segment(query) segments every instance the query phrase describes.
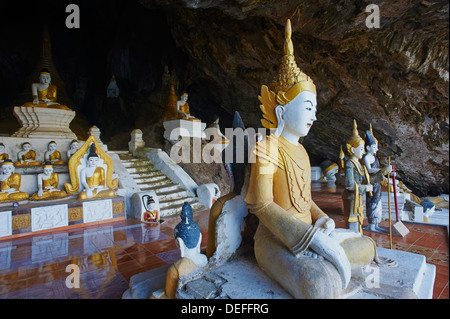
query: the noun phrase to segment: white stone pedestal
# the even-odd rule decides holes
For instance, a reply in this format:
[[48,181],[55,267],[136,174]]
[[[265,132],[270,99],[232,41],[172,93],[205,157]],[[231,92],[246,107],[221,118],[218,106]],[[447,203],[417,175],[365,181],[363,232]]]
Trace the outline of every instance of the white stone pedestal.
[[163,123],[165,131],[164,134],[164,138],[170,141],[177,141],[180,137],[197,138],[205,139],[206,137],[204,131],[206,127],[206,123],[199,121],[177,120],[170,120]]
[[44,138],[53,139],[58,138],[77,139],[77,136],[70,130],[69,126],[76,113],[75,111],[54,108],[32,107],[16,106],[14,109],[14,114],[21,124],[22,126],[19,130],[12,135],[13,137],[32,138]]

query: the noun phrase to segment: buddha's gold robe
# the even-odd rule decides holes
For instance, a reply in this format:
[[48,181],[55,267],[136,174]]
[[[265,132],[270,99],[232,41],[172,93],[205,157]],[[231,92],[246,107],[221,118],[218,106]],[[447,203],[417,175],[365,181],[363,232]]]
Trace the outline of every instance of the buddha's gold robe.
[[[106,187],[105,170],[101,167],[97,167],[92,175],[93,176],[87,177],[86,175],[86,182],[90,188],[99,187]],[[92,193],[93,197],[91,198],[98,198],[113,197],[116,195],[115,194],[114,190],[108,189],[106,189],[98,191],[97,189],[93,189]],[[78,199],[83,200],[88,199],[87,195],[86,190],[84,190],[79,194]]]
[[0,155],[0,160],[1,162],[9,158],[9,155],[7,153],[3,153],[1,154]]
[[[50,84],[46,90],[40,91],[38,89],[38,95],[39,103],[37,104],[33,104],[33,102],[27,102],[22,106],[31,107],[43,107],[63,109],[70,110],[70,108],[64,105],[57,103],[56,104],[57,96],[57,87],[54,85]],[[52,102],[49,106],[47,102],[43,102],[42,100],[44,99],[48,99]]]
[[[27,193],[19,191],[21,183],[21,176],[17,173],[12,173],[8,178],[1,182],[0,191],[0,201],[4,201],[21,200],[26,199],[30,196]],[[5,191],[9,189],[13,189],[16,191],[12,193],[8,195]]]
[[[22,160],[24,161],[23,165],[20,161],[19,161],[14,164],[16,166],[24,166],[35,165],[39,165],[41,164],[37,161],[35,161],[36,155],[35,151],[33,150],[31,150],[22,155]],[[30,162],[25,162],[28,160]]]
[[[311,188],[311,169],[308,154],[301,144],[296,146],[287,141],[284,137],[272,135],[257,143],[252,155],[256,155],[256,162],[252,164],[249,186],[245,200],[251,213],[255,214],[259,219],[259,225],[255,235],[255,255],[260,267],[296,298],[335,298],[340,296],[342,286],[336,269],[329,261],[302,255],[308,248],[318,229],[313,224],[321,217],[328,216],[312,201]],[[356,268],[366,264],[373,260],[375,252],[373,242],[363,237],[348,239],[341,244],[352,266]]]
[[[42,182],[43,194],[40,198],[37,193],[33,194],[30,199],[33,200],[48,200],[67,197],[68,195],[65,191],[61,190],[56,190],[59,184],[59,177],[57,173],[52,173],[48,179],[42,179]],[[47,190],[45,190],[49,187],[53,187],[53,191]]]
[[181,114],[178,115],[182,118],[180,119],[194,121],[198,121],[200,120],[192,116],[189,110],[189,106],[188,102],[186,102],[182,105],[180,105],[179,109],[180,111],[185,113],[191,115],[191,116],[191,118],[187,119],[187,117],[185,115]]
[[49,154],[49,158],[52,164],[55,164],[60,165],[65,163],[61,160],[61,153],[59,151],[55,150],[50,156]]

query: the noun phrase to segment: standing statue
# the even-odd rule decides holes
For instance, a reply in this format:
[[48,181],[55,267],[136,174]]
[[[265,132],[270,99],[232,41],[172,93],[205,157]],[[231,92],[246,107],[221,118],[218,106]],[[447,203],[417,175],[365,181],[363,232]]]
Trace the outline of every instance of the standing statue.
[[259,266],[272,278],[295,298],[339,298],[350,282],[352,272],[376,260],[376,248],[372,239],[345,229],[335,229],[335,222],[317,206],[312,199],[311,190],[311,169],[308,154],[299,141],[300,137],[306,136],[316,118],[316,88],[311,78],[297,67],[294,57],[291,36],[291,25],[288,19],[285,32],[284,54],[278,77],[268,86],[262,85],[260,100],[263,116],[262,123],[266,128],[276,130],[273,134],[258,142],[252,152],[256,156],[256,160],[251,166],[251,174],[248,191],[245,200],[250,212],[258,217],[259,223],[254,239],[254,251]]
[[11,160],[7,159],[1,164],[0,184],[1,182],[0,189],[0,202],[9,201],[15,201],[27,199],[30,196],[26,193],[20,191],[21,181],[21,176],[17,173],[15,173],[15,169],[14,164]]
[[56,165],[60,165],[64,164],[64,163],[61,158],[61,154],[57,149],[57,144],[55,141],[51,141],[48,145],[48,151],[45,152],[44,156],[45,162],[49,162],[53,165],[58,164]]
[[43,167],[43,172],[37,175],[38,192],[32,195],[30,199],[33,200],[50,200],[62,198],[69,196],[64,190],[58,190],[59,181],[59,177],[57,173],[53,172],[53,167],[51,162],[46,162]]
[[32,145],[28,142],[24,142],[22,145],[22,150],[18,152],[17,157],[18,161],[13,165],[18,166],[33,166],[40,165],[40,161],[36,161],[36,152],[32,149]]
[[345,164],[345,189],[342,195],[343,201],[343,211],[346,224],[346,227],[353,231],[362,233],[362,226],[364,219],[364,208],[362,202],[363,197],[367,191],[372,195],[373,189],[373,185],[370,183],[378,183],[383,180],[383,174],[388,168],[378,172],[370,176],[365,165],[361,165],[360,161],[365,153],[364,145],[364,141],[359,135],[356,122],[354,120],[353,129],[353,134],[347,142],[347,150],[350,157]]
[[107,88],[107,98],[118,98],[119,96],[119,88],[117,84],[115,76],[113,75],[109,84]]
[[42,69],[39,74],[39,83],[33,83],[31,88],[33,99],[33,101],[25,103],[23,106],[28,107],[41,107],[56,108],[60,109],[71,110],[67,106],[57,103],[57,87],[51,84],[51,75],[48,69]]
[[[372,193],[368,192],[366,194],[366,215],[370,224],[365,229],[370,231],[386,233],[389,232],[387,228],[379,226],[382,217],[381,182],[373,182],[375,175],[381,170],[379,161],[376,155],[378,148],[378,140],[373,136],[372,127],[370,124],[370,130],[366,131],[365,146],[367,152],[363,159],[366,168],[369,174],[373,187]],[[387,167],[384,171],[389,170]]]
[[9,159],[9,156],[7,152],[6,153],[6,148],[4,144],[2,143],[0,143],[0,163],[4,162],[7,159]]

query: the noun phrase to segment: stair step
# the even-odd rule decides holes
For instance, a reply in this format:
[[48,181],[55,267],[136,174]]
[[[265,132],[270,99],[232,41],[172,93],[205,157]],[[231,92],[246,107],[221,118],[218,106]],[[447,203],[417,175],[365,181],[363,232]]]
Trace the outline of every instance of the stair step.
[[175,190],[179,190],[182,188],[176,184],[168,184],[170,185],[166,185],[158,187],[141,187],[141,191],[153,190],[159,197],[159,193],[162,193],[171,191]]
[[135,182],[139,185],[147,183],[151,183],[156,181],[160,181],[166,179],[170,180],[163,174],[154,174],[156,175],[145,176],[141,176],[134,178]]
[[[161,217],[165,217],[177,215],[180,215],[183,207],[184,203],[176,205],[174,205],[167,207],[166,207],[160,210]],[[194,203],[190,203],[192,208],[194,212],[205,209],[203,208],[205,207],[198,202],[192,202]]]
[[139,161],[131,161],[133,162],[127,161],[122,161],[123,166],[127,168],[138,167],[152,167],[153,169],[153,166],[149,160],[143,160]]
[[154,166],[140,166],[136,167],[130,167],[125,169],[131,174],[136,173],[140,174],[147,173],[149,173],[154,171],[156,170],[152,167]]

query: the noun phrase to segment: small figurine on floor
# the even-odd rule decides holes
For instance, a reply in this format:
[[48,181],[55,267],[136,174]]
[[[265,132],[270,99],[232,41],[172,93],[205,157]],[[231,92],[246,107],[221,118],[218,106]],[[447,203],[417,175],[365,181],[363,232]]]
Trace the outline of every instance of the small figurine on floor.
[[38,188],[38,192],[32,195],[30,199],[33,200],[50,200],[62,198],[69,196],[64,190],[60,190],[57,188],[59,184],[59,177],[57,173],[53,172],[53,167],[51,162],[46,162],[43,168],[43,173],[38,174],[37,179]]
[[160,290],[154,293],[153,294],[153,298],[164,299],[175,299],[177,290],[181,282],[207,265],[207,257],[199,252],[202,239],[200,228],[193,219],[193,212],[189,203],[185,202],[182,209],[181,216],[181,222],[176,226],[174,235],[175,237],[176,243],[181,253],[181,258],[172,265],[167,271],[166,280],[165,291]]
[[48,151],[45,152],[44,156],[45,162],[49,162],[53,165],[60,165],[64,164],[64,163],[61,158],[61,154],[57,149],[57,144],[55,141],[51,141],[48,145]]
[[15,173],[15,169],[14,164],[11,160],[7,159],[1,164],[0,184],[0,202],[9,201],[17,201],[26,199],[30,196],[26,193],[20,191],[21,181],[21,176],[17,173]]

